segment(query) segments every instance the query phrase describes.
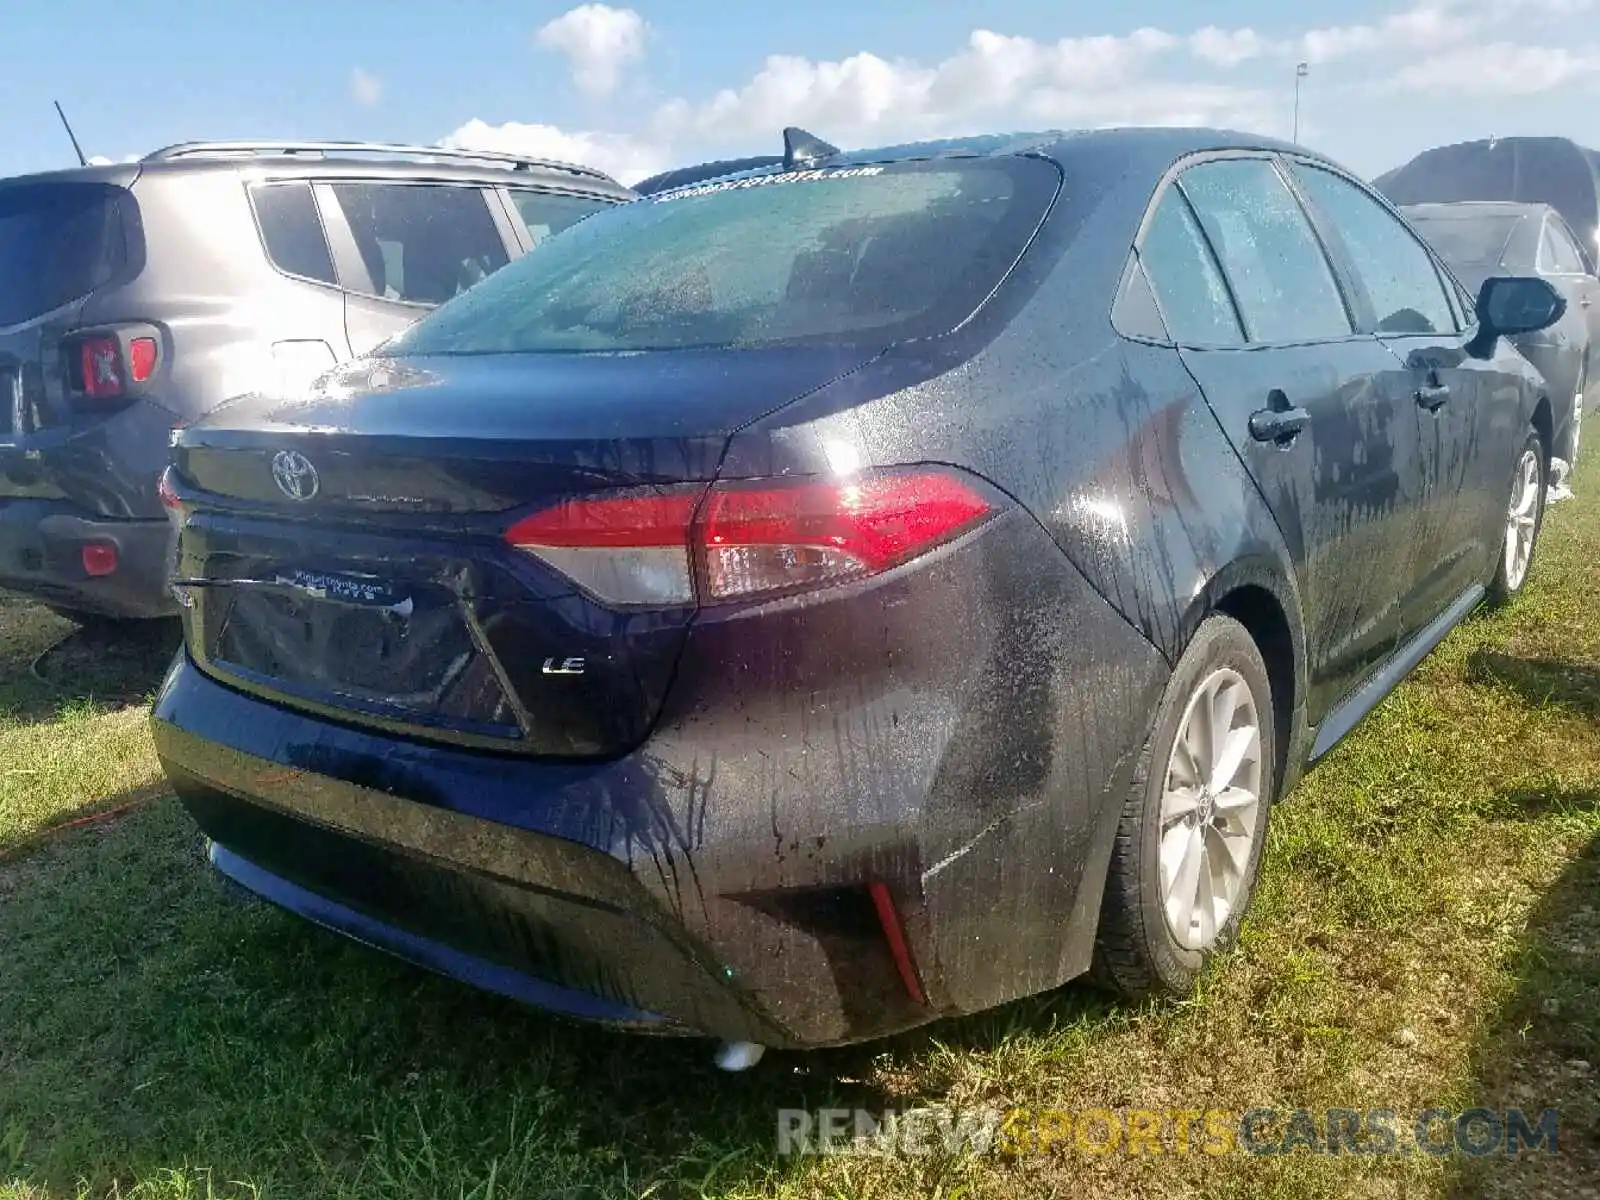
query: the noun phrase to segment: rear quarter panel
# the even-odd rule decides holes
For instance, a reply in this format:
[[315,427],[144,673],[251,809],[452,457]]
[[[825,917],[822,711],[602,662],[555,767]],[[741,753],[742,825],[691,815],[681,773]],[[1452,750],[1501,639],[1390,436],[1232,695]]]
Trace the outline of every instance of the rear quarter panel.
[[[905,881],[919,891],[920,935],[943,967],[951,1007],[969,1010],[1035,991],[1086,969],[1111,845],[1132,767],[1172,664],[1213,602],[1234,587],[1255,583],[1280,598],[1300,646],[1292,572],[1275,524],[1174,351],[1122,339],[1110,324],[1112,297],[1152,186],[1107,162],[1068,178],[1056,211],[1004,290],[964,328],[942,339],[901,347],[743,430],[732,439],[722,475],[739,478],[921,462],[953,463],[980,474],[1016,499],[1033,539],[1014,534],[1013,559],[990,557],[972,588],[983,602],[925,614],[896,636],[946,644],[944,725],[922,744],[937,751],[905,794],[929,786],[927,833]],[[807,723],[822,721],[831,789],[850,796],[900,737],[883,719],[907,712],[890,693],[857,696],[841,691],[811,697],[811,715],[792,714],[802,743]],[[878,678],[891,647],[861,646],[860,676]],[[780,807],[804,804],[796,791]]]

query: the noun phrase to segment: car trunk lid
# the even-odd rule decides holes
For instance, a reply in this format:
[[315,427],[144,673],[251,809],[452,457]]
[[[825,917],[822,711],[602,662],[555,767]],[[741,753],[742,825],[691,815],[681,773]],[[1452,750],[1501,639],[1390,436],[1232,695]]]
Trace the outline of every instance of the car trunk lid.
[[423,737],[556,757],[599,757],[623,752],[644,738],[662,703],[693,608],[689,602],[623,609],[602,602],[546,562],[509,544],[505,534],[520,517],[580,496],[711,484],[729,433],[751,419],[860,365],[873,353],[761,351],[398,359],[353,364],[303,399],[246,398],[179,432],[174,442],[174,488],[183,526],[175,582],[184,601],[188,649],[203,668],[282,702]]

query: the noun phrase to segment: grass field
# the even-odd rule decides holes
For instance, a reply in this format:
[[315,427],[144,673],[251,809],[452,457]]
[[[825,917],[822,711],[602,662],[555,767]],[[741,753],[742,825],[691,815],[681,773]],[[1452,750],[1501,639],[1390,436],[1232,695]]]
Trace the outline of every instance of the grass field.
[[[0,1200],[111,1196],[157,1200],[228,1196],[388,1198],[841,1197],[1311,1197],[1600,1196],[1600,489],[1600,458],[1576,479],[1579,498],[1551,510],[1531,588],[1511,610],[1473,617],[1276,813],[1261,892],[1242,940],[1190,1003],[1133,1011],[1082,987],[875,1046],[805,1056],[775,1055],[748,1076],[718,1075],[702,1046],[632,1039],[562,1024],[428,976],[228,892],[201,866],[198,835],[161,788],[143,723],[171,632],[133,643],[97,637],[22,602],[0,600],[0,1003]],[[783,1158],[776,1153],[776,1110],[788,1107],[904,1108],[924,1104],[1172,1109],[1327,1108],[1561,1108],[1560,1153],[1516,1157],[1082,1153],[874,1158]],[[112,817],[53,828],[110,809]]]

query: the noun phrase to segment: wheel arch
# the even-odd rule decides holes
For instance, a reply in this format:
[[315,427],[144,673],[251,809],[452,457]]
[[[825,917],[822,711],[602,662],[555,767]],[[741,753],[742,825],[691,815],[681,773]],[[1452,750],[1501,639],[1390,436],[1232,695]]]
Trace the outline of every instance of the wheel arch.
[[1280,796],[1297,781],[1310,738],[1305,711],[1307,653],[1298,590],[1277,564],[1259,558],[1239,559],[1215,573],[1192,605],[1186,625],[1185,646],[1206,617],[1219,613],[1239,622],[1252,637],[1267,668],[1275,725],[1275,775]]
[[1540,392],[1535,402],[1531,416],[1531,422],[1540,436],[1544,446],[1547,470],[1550,458],[1555,454],[1555,436],[1553,408],[1547,394]]

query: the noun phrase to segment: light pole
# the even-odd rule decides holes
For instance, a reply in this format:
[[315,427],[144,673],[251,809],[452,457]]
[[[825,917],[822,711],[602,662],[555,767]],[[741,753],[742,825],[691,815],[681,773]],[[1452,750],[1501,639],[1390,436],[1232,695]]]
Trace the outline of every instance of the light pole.
[[1309,64],[1305,62],[1299,62],[1296,68],[1294,103],[1293,134],[1292,141],[1298,145],[1300,116],[1300,105],[1302,82],[1309,74]]

